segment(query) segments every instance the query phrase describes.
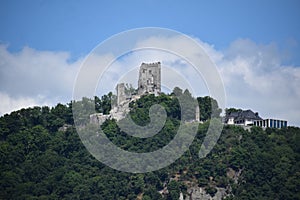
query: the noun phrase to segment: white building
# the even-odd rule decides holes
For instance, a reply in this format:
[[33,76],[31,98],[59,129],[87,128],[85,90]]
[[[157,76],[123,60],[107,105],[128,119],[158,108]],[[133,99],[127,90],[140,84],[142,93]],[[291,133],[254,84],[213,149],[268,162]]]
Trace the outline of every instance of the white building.
[[225,118],[225,123],[231,125],[235,124],[236,125],[240,125],[249,126],[253,125],[255,121],[262,120],[262,118],[258,115],[257,111],[255,114],[252,110],[239,110],[241,111],[233,112],[228,113],[226,117]]
[[269,127],[270,128],[280,128],[287,127],[287,122],[286,120],[270,119],[262,119],[264,120],[259,120],[254,122],[254,126],[257,126],[265,128]]
[[264,128],[280,128],[287,127],[287,121],[283,120],[273,119],[263,119],[259,116],[257,112],[255,114],[253,111],[249,110],[238,110],[240,111],[232,112],[228,113],[225,117],[225,123],[229,125],[234,125],[253,126],[258,126]]

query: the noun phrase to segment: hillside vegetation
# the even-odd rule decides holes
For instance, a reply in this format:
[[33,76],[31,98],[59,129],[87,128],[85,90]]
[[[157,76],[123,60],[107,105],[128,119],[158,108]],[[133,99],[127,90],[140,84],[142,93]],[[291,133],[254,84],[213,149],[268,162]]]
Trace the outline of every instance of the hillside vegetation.
[[[201,112],[201,119],[206,122],[199,124],[198,133],[188,151],[179,159],[171,165],[160,170],[143,174],[135,174],[116,171],[106,166],[91,156],[81,142],[73,123],[72,106],[77,104],[57,105],[53,108],[45,107],[37,107],[19,110],[6,115],[0,118],[0,199],[116,199],[137,199],[150,200],[168,199],[178,200],[181,191],[185,196],[189,187],[195,186],[202,187],[213,197],[216,192],[216,188],[225,188],[228,194],[227,199],[271,199],[300,199],[300,128],[290,127],[282,129],[266,129],[265,131],[258,127],[252,127],[251,131],[247,131],[240,127],[234,126],[225,126],[217,144],[207,157],[200,159],[198,153],[210,121],[210,116],[219,117],[220,111],[216,101],[209,97],[197,97]],[[119,130],[115,120],[108,120],[101,126],[107,136],[113,143],[126,150],[136,152],[148,152],[164,146],[175,136],[180,123],[181,112],[178,102],[173,95],[163,94],[157,97],[153,95],[144,96],[140,99],[130,104],[132,118],[137,124],[144,125],[149,122],[148,112],[151,105],[158,103],[165,107],[168,116],[164,128],[154,137],[143,139],[130,136]],[[110,103],[111,96],[106,95],[101,98],[96,97],[96,110],[108,113],[110,109]],[[93,102],[86,98],[76,103],[82,105]],[[167,189],[168,193],[161,195],[158,191]],[[181,95],[190,95],[187,90]]]

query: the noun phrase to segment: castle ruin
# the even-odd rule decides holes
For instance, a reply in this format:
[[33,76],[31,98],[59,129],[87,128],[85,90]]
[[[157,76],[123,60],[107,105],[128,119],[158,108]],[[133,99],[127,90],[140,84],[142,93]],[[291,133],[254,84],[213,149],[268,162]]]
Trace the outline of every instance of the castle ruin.
[[124,118],[129,111],[129,102],[139,99],[142,95],[147,94],[152,94],[159,95],[161,92],[161,65],[160,61],[155,63],[142,63],[139,70],[139,75],[137,93],[135,94],[128,93],[128,89],[124,83],[120,83],[116,85],[117,98],[116,105],[113,105],[109,115],[105,115],[101,113],[96,113],[90,116],[90,123],[99,124],[103,123],[106,119],[113,118],[117,120]]
[[[125,118],[126,114],[130,111],[129,107],[129,103],[138,99],[143,95],[148,94],[153,94],[157,97],[161,92],[161,62],[156,62],[154,63],[142,63],[139,70],[138,87],[136,90],[132,88],[128,88],[128,84],[122,83],[117,84],[116,89],[117,94],[117,98],[116,105],[112,105],[112,108],[109,115],[105,115],[101,113],[96,113],[90,116],[90,123],[97,124],[101,124],[107,119],[112,118],[118,120]],[[200,113],[198,105],[196,108],[196,113],[195,120],[200,122]],[[133,89],[136,92],[131,93]]]
[[123,83],[119,83],[121,84],[117,84],[116,88],[117,94],[117,105],[119,105],[126,100],[125,89],[125,84]]
[[138,84],[138,94],[141,95],[149,93],[153,93],[157,95],[160,94],[161,90],[161,63],[159,62],[155,62],[157,63],[150,63],[148,64],[144,63],[140,66]]
[[128,101],[138,99],[141,95],[148,94],[155,94],[156,96],[160,94],[161,92],[161,65],[160,61],[155,63],[142,63],[139,70],[139,77],[138,82],[137,95],[129,94],[126,93],[126,88],[124,83],[119,83],[116,88],[117,94],[117,106],[119,106]]

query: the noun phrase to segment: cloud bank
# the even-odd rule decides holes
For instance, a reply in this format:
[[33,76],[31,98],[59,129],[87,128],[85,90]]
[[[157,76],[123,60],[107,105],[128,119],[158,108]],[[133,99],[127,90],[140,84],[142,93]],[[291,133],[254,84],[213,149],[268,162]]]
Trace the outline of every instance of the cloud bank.
[[[300,110],[300,66],[289,66],[284,64],[284,58],[281,53],[276,44],[258,44],[248,39],[240,39],[233,41],[229,47],[222,50],[218,50],[212,45],[206,43],[196,38],[194,38],[204,49],[216,65],[224,82],[227,99],[227,103],[226,107],[234,107],[258,111],[263,118],[272,118],[287,119],[290,125],[295,125],[300,126],[299,116]],[[79,71],[83,58],[80,58],[75,61],[71,62],[69,53],[65,52],[40,51],[27,47],[16,53],[9,52],[7,45],[0,44],[0,97],[1,101],[0,110],[0,115],[16,110],[22,107],[27,107],[37,105],[54,105],[59,102],[68,103],[72,98],[73,85],[76,80],[76,76]],[[198,85],[203,92],[195,95],[210,95],[205,87],[205,80],[201,80],[195,76],[194,71],[184,62],[170,54],[152,51],[147,51],[129,55],[115,61],[107,71],[106,75],[103,79],[104,83],[100,83],[96,94],[101,95],[112,88],[105,88],[105,82],[117,82],[121,80],[133,80],[137,74],[137,69],[141,62],[151,62],[162,61],[162,65],[173,69],[188,80],[192,86]],[[151,38],[152,42],[165,43],[176,45],[193,54],[193,50],[187,46],[181,45],[180,38],[167,39],[165,38]],[[175,74],[169,74],[162,78],[169,82]],[[95,62],[95,67],[101,67]]]
[[283,64],[284,58],[275,44],[261,45],[246,39],[240,39],[233,42],[228,49],[221,53],[220,52],[216,52],[219,56],[215,61],[224,80],[228,102],[228,106],[236,107],[237,106],[244,108],[251,108],[260,113],[263,118],[272,118],[287,119],[293,125],[300,125],[299,119],[300,109],[300,92],[299,88],[300,84],[300,66],[288,66]]
[[1,101],[0,110],[0,115],[23,107],[27,107],[37,105],[54,105],[59,102],[70,102],[72,95],[72,89],[77,70],[80,66],[81,60],[71,63],[68,61],[70,57],[69,53],[61,52],[39,51],[25,46],[20,52],[14,53],[9,52],[6,45],[0,44],[0,97]]

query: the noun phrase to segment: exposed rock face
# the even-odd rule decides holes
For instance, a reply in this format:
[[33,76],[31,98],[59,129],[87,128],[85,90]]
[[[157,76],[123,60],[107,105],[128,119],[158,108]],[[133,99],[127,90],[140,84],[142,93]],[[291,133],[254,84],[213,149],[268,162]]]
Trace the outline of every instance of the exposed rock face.
[[216,187],[217,191],[213,197],[210,194],[206,193],[205,189],[201,187],[196,187],[196,186],[188,189],[187,192],[188,193],[185,199],[186,200],[221,200],[228,195],[225,188],[222,188]]
[[105,115],[102,113],[96,113],[91,115],[90,116],[90,123],[95,124],[99,124],[99,125],[103,123],[105,120],[110,118],[112,116],[110,115]]
[[183,193],[180,193],[180,195],[179,200],[184,200],[184,198]]
[[68,128],[73,126],[69,124],[64,124],[63,126],[58,129],[58,131],[62,131],[63,132],[67,131]]
[[240,177],[243,170],[244,169],[239,169],[239,171],[236,171],[231,168],[228,168],[227,171],[227,177],[233,180],[235,184],[238,184],[239,180]]

